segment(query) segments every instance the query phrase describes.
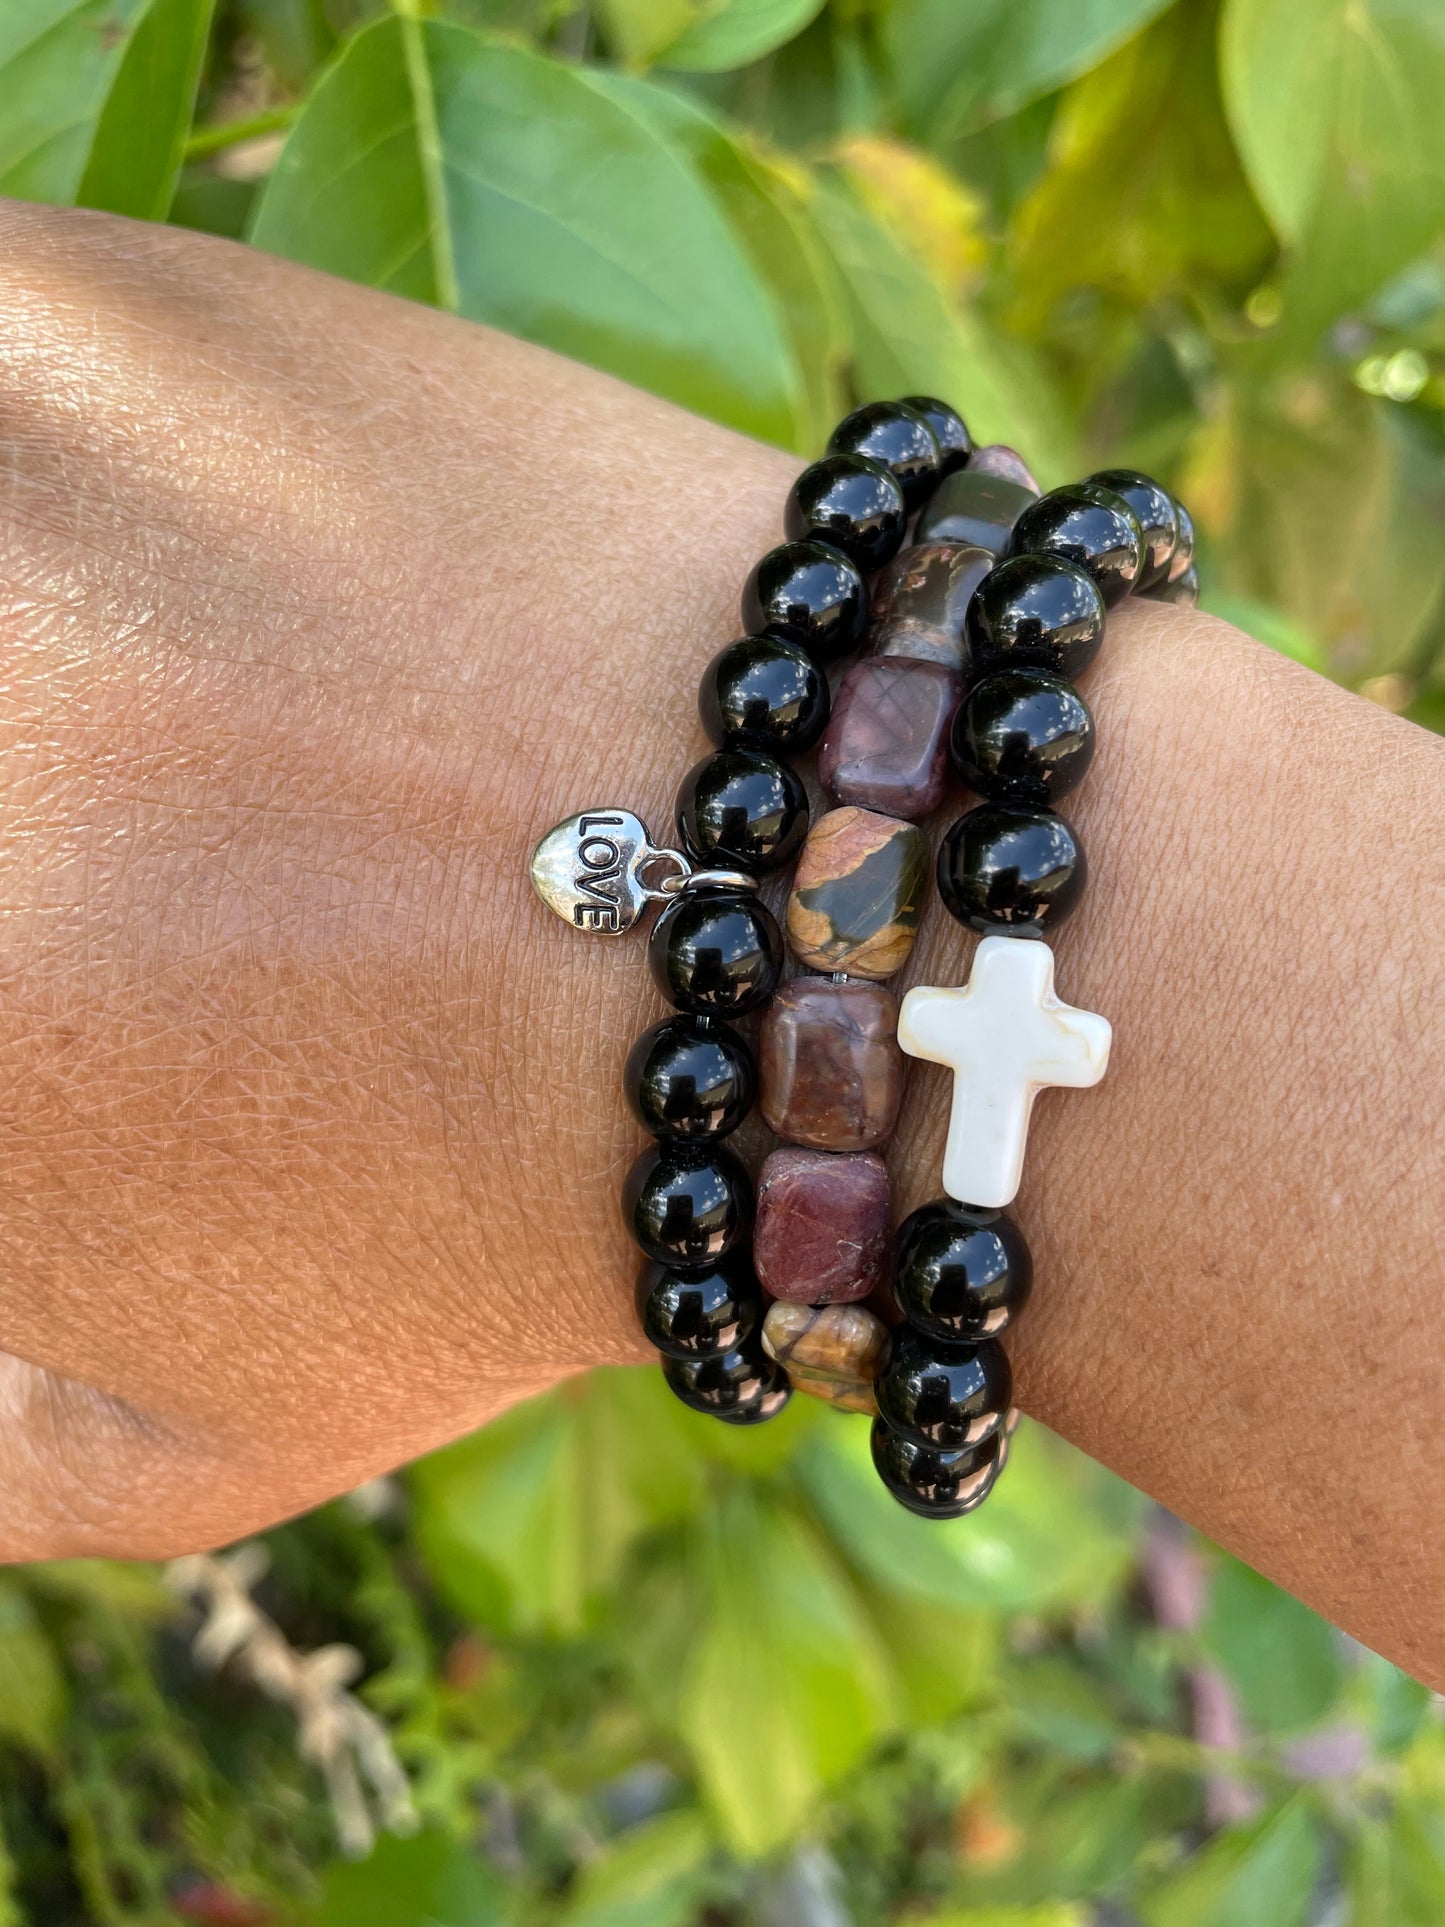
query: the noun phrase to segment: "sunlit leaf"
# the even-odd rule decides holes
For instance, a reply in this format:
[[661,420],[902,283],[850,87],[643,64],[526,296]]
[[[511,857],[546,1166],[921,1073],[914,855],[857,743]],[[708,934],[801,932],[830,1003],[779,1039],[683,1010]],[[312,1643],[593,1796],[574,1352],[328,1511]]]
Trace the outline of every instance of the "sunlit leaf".
[[595,12],[609,50],[627,65],[636,68],[648,66],[698,18],[697,0],[597,0]]
[[83,205],[158,221],[167,215],[179,176],[186,138],[190,128],[213,9],[213,0],[153,0],[130,41],[96,128],[77,198]]
[[51,1754],[56,1747],[67,1708],[68,1692],[60,1662],[31,1605],[17,1582],[0,1579],[0,1709],[0,1738],[12,1740],[40,1755]]
[[83,174],[97,120],[147,0],[8,0],[0,9],[0,193],[36,201],[67,203],[73,200]]
[[1246,1922],[1269,1923],[1269,1927],[1304,1927],[1320,1862],[1320,1828],[1310,1808],[1298,1797],[1254,1824],[1218,1834],[1181,1872],[1161,1882],[1137,1908],[1147,1927],[1240,1927]]
[[383,1836],[370,1856],[361,1863],[336,1863],[328,1870],[320,1906],[305,1918],[316,1927],[507,1927],[512,1918],[502,1881],[455,1841],[433,1832],[406,1839]]
[[1438,1927],[1445,1916],[1445,1817],[1437,1800],[1403,1800],[1384,1822],[1363,1823],[1353,1840],[1346,1864],[1346,1884],[1350,1902],[1349,1927]]
[[1324,1621],[1273,1583],[1237,1560],[1224,1559],[1215,1570],[1204,1634],[1206,1649],[1236,1686],[1248,1725],[1261,1732],[1300,1727],[1317,1721],[1331,1708],[1342,1679],[1338,1634]]
[[712,0],[711,5],[705,0],[696,18],[680,35],[661,50],[661,65],[678,70],[717,71],[740,67],[756,61],[799,34],[820,12],[825,0]]
[[691,1927],[709,1883],[707,1867],[713,1852],[713,1840],[697,1812],[668,1813],[631,1829],[586,1867],[556,1919],[556,1927]]

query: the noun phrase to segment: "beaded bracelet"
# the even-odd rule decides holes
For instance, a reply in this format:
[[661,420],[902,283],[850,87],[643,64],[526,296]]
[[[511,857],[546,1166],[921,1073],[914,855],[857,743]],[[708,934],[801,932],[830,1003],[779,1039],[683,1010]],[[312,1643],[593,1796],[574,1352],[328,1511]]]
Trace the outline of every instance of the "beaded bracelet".
[[[548,833],[534,852],[531,877],[544,902],[579,928],[620,934],[655,900],[666,903],[648,946],[654,979],[680,1012],[643,1033],[623,1077],[634,1113],[656,1138],[627,1176],[623,1214],[648,1259],[637,1284],[638,1315],[679,1398],[730,1423],[757,1423],[782,1409],[792,1384],[849,1410],[874,1411],[873,1458],[886,1487],[915,1513],[954,1517],[981,1504],[1002,1469],[1014,1421],[1008,1358],[996,1340],[1029,1296],[1032,1263],[1021,1233],[998,1209],[1017,1193],[1032,1098],[1046,1085],[1097,1083],[1108,1059],[1108,1023],[1059,1003],[1044,935],[1078,900],[1085,874],[1078,838],[1047,806],[1083,777],[1093,753],[1093,718],[1069,682],[1098,653],[1107,607],[1131,590],[1193,602],[1192,529],[1183,508],[1144,476],[1111,470],[1045,497],[1013,450],[974,447],[962,420],[942,402],[916,397],[855,410],[789,493],[785,543],[756,565],[742,595],[746,636],[717,655],[704,674],[699,715],[717,749],[684,777],[675,809],[683,850],[654,847],[638,818],[619,808],[585,810]],[[902,1049],[955,1071],[942,1199],[912,1214],[894,1239],[895,1333],[858,1300],[887,1290],[889,1185],[879,1150],[897,1119]],[[778,925],[756,895],[756,876],[787,864],[807,829],[806,791],[786,763],[820,741],[819,777],[833,804],[809,836],[789,900],[788,932],[797,960],[824,974],[791,978],[765,1014],[761,1041],[763,1118],[784,1142],[760,1170],[755,1249],[747,1262],[753,1187],[742,1164],[721,1143],[749,1111],[760,1081],[750,1050],[728,1021],[768,1006],[783,964]],[[899,1009],[884,985],[911,950],[928,860],[920,819],[938,806],[950,748],[955,769],[985,802],[955,822],[938,854],[938,882],[947,908],[984,937],[964,989],[912,989]],[[853,652],[869,614],[864,577],[877,569],[868,655],[846,673],[831,704],[824,668]],[[915,512],[915,548],[898,553]],[[965,664],[982,673],[963,697]]]

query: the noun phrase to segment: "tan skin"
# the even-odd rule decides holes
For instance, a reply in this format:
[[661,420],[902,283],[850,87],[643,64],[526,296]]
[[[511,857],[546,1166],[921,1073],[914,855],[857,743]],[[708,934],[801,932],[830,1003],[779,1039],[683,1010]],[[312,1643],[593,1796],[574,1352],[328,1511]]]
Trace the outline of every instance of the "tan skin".
[[[700,667],[736,630],[736,592],[751,560],[773,541],[794,462],[534,348],[211,240],[85,215],[0,207],[0,1397],[0,1555],[160,1555],[238,1537],[427,1449],[588,1364],[641,1357],[616,1194],[640,1137],[618,1094],[626,1044],[659,1010],[637,943],[582,942],[530,898],[525,859],[538,831],[585,801],[623,799],[663,825],[678,772],[703,749],[693,704]],[[1022,1405],[1402,1665],[1444,1687],[1445,1009],[1445,745],[1199,615],[1136,605],[1119,614],[1089,686],[1103,750],[1073,813],[1093,858],[1093,887],[1057,943],[1062,993],[1114,1020],[1115,1060],[1101,1089],[1041,1101],[1020,1209],[1041,1282],[1012,1348]],[[891,1160],[903,1209],[937,1192],[946,1076],[920,1066]],[[971,941],[935,908],[906,980],[959,981]]]

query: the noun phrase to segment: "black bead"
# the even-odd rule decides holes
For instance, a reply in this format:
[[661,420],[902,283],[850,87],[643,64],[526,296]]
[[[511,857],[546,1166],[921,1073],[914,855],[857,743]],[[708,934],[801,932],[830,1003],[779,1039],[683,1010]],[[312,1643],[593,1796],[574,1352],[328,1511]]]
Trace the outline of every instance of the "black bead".
[[718,1264],[704,1269],[682,1270],[650,1262],[642,1267],[636,1283],[635,1300],[640,1324],[650,1343],[669,1356],[681,1358],[703,1357],[732,1350],[753,1334],[762,1313],[761,1292],[749,1261],[739,1252],[734,1252]]
[[786,543],[768,552],[753,568],[744,587],[741,607],[743,626],[750,633],[769,633],[792,642],[823,664],[838,660],[852,652],[861,640],[867,620],[868,597],[861,573],[841,552],[816,540]]
[[940,1451],[897,1435],[879,1418],[874,1421],[870,1441],[874,1465],[885,1487],[906,1509],[922,1517],[936,1520],[960,1517],[976,1509],[988,1497],[1001,1471],[999,1435],[995,1434],[976,1447],[955,1451]]
[[941,1198],[914,1211],[897,1230],[894,1251],[894,1292],[900,1309],[911,1324],[927,1336],[973,1345],[998,1335],[1022,1312],[1032,1288],[1032,1261],[1027,1245],[1015,1222],[1002,1213]]
[[1144,562],[1136,589],[1145,589],[1166,578],[1179,538],[1178,512],[1173,497],[1159,484],[1138,471],[1117,468],[1097,472],[1087,479],[1119,494],[1133,512],[1140,526],[1144,542]]
[[715,1262],[747,1236],[752,1221],[754,1200],[752,1180],[743,1164],[723,1146],[693,1147],[657,1142],[638,1155],[624,1183],[623,1220],[646,1255],[664,1265],[705,1267]]
[[752,1107],[757,1086],[753,1056],[741,1037],[727,1025],[713,1018],[684,1014],[665,1019],[640,1035],[631,1048],[624,1071],[624,1086],[631,1109],[645,1128],[660,1138],[696,1142],[721,1138],[736,1129]]
[[1182,502],[1174,497],[1174,504],[1178,528],[1178,539],[1169,570],[1170,577],[1176,580],[1186,573],[1195,560],[1196,535],[1191,515]]
[[1030,505],[1018,519],[1010,541],[1009,554],[1050,553],[1060,555],[1087,571],[1098,585],[1106,605],[1113,606],[1138,584],[1143,568],[1144,544],[1142,532],[1134,513],[1118,494],[1093,482],[1080,482],[1048,493]]
[[1072,684],[1043,669],[1025,667],[996,670],[975,683],[954,718],[951,741],[954,766],[969,788],[991,802],[1015,802],[1047,805],[1067,793],[1083,778],[1094,756],[1095,736],[1092,714]]
[[785,506],[784,527],[790,540],[815,539],[840,550],[865,574],[872,574],[892,558],[902,544],[908,513],[901,482],[880,462],[861,454],[840,454],[826,456],[803,471],[791,489]]
[[919,516],[914,538],[916,543],[950,542],[974,545],[997,555],[1006,551],[1014,530],[1023,513],[1040,499],[1034,491],[1006,478],[962,468],[944,478]]
[[942,461],[940,448],[927,419],[903,402],[874,402],[854,410],[835,429],[828,443],[829,453],[856,453],[870,456],[890,469],[902,486],[909,511],[917,509],[927,497],[938,479]]
[[950,1452],[978,1445],[1000,1428],[1010,1404],[1013,1383],[1007,1354],[995,1340],[975,1346],[946,1343],[903,1325],[894,1330],[887,1359],[874,1384],[879,1410],[889,1427],[914,1442]]
[[759,749],[775,756],[796,757],[817,745],[830,715],[830,695],[826,676],[802,648],[775,636],[749,636],[727,645],[704,671],[699,694],[699,715],[706,734],[718,747]]
[[709,867],[764,871],[784,865],[800,846],[808,826],[807,793],[795,771],[756,749],[721,749],[699,761],[684,777],[677,794],[675,809],[679,833],[689,854]]
[[907,395],[902,402],[925,419],[933,433],[941,454],[941,473],[946,474],[964,466],[973,452],[973,439],[962,417],[949,404],[932,397]]
[[1089,574],[1061,557],[1044,554],[1019,556],[1001,562],[983,579],[967,611],[966,634],[972,666],[976,675],[1007,666],[1032,664],[1072,679],[1082,673],[1095,659],[1105,635],[1106,611],[1103,595]]
[[668,1385],[681,1401],[693,1409],[732,1424],[751,1425],[772,1418],[786,1406],[792,1390],[784,1370],[758,1348],[747,1344],[722,1354],[687,1360],[665,1357],[661,1365]]
[[685,890],[657,918],[648,941],[649,969],[658,988],[678,1009],[704,1015],[737,1017],[758,1009],[769,1001],[778,983],[783,963],[783,938],[773,914],[749,891]]
[[1073,829],[1060,817],[1044,809],[985,804],[966,813],[953,824],[940,847],[937,866],[938,887],[946,907],[962,923],[985,934],[1009,930],[1023,934],[1051,931],[1074,907],[1082,893],[1087,873],[1084,851]]
[[1196,570],[1192,564],[1177,577],[1165,580],[1145,593],[1148,597],[1191,609],[1197,606],[1199,594],[1199,582]]

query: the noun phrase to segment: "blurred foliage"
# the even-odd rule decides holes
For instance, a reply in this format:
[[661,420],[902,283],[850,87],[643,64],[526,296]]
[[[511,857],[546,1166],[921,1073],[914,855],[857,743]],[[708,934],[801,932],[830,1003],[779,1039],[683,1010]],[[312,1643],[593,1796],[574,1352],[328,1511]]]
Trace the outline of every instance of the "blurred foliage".
[[[868,1472],[865,1425],[799,1402],[766,1434],[739,1437],[684,1413],[651,1374],[611,1372],[566,1386],[375,1490],[274,1532],[260,1602],[299,1649],[349,1641],[412,1781],[422,1829],[349,1864],[291,1719],[237,1673],[196,1664],[191,1614],[153,1572],[96,1562],[0,1575],[0,1926],[73,1927],[872,1927],[1438,1927],[1445,1918],[1445,1731],[1432,1696],[1034,1428],[984,1513],[930,1529],[897,1510]],[[1139,462],[1185,494],[1201,529],[1208,603],[1275,647],[1439,728],[1445,721],[1445,11],[1436,0],[449,0],[445,0],[5,0],[0,7],[0,192],[199,226],[516,331],[803,453],[853,397],[931,389],[960,404],[980,437],[1016,443],[1050,482],[1103,460]]]

